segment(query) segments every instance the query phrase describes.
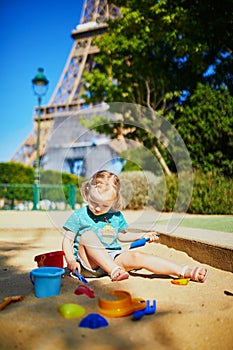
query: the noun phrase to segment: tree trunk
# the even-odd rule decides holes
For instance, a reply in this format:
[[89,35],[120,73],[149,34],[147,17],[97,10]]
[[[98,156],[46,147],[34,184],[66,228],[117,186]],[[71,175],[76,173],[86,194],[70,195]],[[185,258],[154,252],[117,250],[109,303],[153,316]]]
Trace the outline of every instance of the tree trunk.
[[165,172],[166,175],[171,176],[171,172],[168,167],[158,148],[156,148],[158,147],[154,145],[154,150],[155,154],[159,161],[162,167]]

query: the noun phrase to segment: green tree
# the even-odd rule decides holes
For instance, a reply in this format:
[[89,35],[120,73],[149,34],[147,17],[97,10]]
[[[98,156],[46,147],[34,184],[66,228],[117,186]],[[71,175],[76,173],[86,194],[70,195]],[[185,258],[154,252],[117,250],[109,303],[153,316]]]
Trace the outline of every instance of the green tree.
[[179,99],[180,95],[183,91],[194,91],[198,82],[205,82],[211,80],[211,84],[218,85],[224,83],[232,93],[233,84],[233,56],[232,52],[233,44],[232,34],[233,20],[233,3],[229,0],[224,0],[220,3],[215,0],[208,0],[204,2],[200,0],[162,0],[158,1],[146,0],[140,3],[136,0],[114,0],[115,5],[121,6],[122,17],[113,21],[109,21],[109,30],[101,38],[95,39],[100,51],[96,59],[97,64],[102,69],[95,69],[93,73],[85,75],[90,93],[86,101],[131,102],[150,107],[164,115],[170,110]]
[[[122,113],[122,119],[118,124],[103,120],[96,124],[96,130],[108,134],[112,137],[123,136],[139,141],[146,147],[150,148],[159,159],[166,173],[169,174],[169,167],[174,170],[171,155],[167,150],[169,145],[176,148],[175,153],[181,153],[176,136],[160,135],[163,127],[155,111],[169,120],[176,120],[176,110],[178,118],[181,106],[187,106],[190,100],[187,96],[192,96],[198,84],[211,84],[213,90],[223,86],[233,95],[233,56],[232,52],[233,42],[232,30],[233,4],[231,0],[224,0],[220,3],[215,0],[202,1],[198,0],[146,0],[142,2],[135,0],[115,0],[114,4],[121,7],[121,17],[114,21],[109,21],[109,27],[107,33],[95,41],[100,50],[96,58],[97,68],[91,73],[85,72],[88,93],[85,97],[87,103],[105,101],[109,103],[114,102],[128,102],[147,107],[152,114],[135,111],[128,118],[127,113]],[[188,133],[190,121],[183,120],[184,124],[183,129],[187,128],[187,133],[182,130],[184,136]],[[216,128],[215,124],[208,123],[211,130]],[[221,140],[223,149],[226,141],[224,136]],[[200,114],[205,105],[199,104]],[[203,158],[197,154],[196,159]],[[138,126],[143,124],[144,128]]]
[[233,98],[227,89],[221,86],[219,89],[214,89],[207,85],[198,84],[197,89],[188,98],[186,102],[186,106],[180,108],[180,113],[177,112],[173,121],[174,124],[179,131],[188,148],[195,168],[201,168],[205,173],[215,168],[219,168],[226,175],[233,176],[233,162],[232,158],[233,150]]
[[[114,23],[117,28],[122,27],[121,34],[125,40],[133,39],[139,49],[139,54],[141,49],[141,58],[137,58],[139,65],[142,69],[147,68],[144,72],[144,76],[150,76],[150,70],[153,76],[164,79],[166,83],[165,91],[186,90],[192,91],[196,86],[197,82],[211,81],[215,86],[223,83],[229,89],[231,94],[233,94],[233,38],[232,34],[233,20],[233,2],[230,0],[224,0],[221,2],[214,0],[209,0],[205,1],[199,0],[161,0],[157,1],[151,0],[146,0],[140,3],[136,0],[115,0],[116,5],[122,6],[123,18]],[[156,81],[157,93],[159,90],[159,80]],[[132,56],[135,62],[135,50]],[[145,61],[143,65],[140,61],[144,61],[145,57]],[[207,75],[207,71],[212,74]],[[210,67],[214,69],[209,70]]]

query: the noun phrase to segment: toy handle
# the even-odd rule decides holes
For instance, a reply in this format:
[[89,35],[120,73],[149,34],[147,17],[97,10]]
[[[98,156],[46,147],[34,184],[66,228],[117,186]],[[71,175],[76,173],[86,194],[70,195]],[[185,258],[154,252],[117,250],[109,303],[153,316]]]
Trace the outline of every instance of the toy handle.
[[78,279],[84,283],[86,283],[87,285],[88,281],[81,275],[83,274],[79,274],[77,269],[75,272],[75,274],[78,278]]
[[30,273],[30,279],[32,284],[34,285],[33,275],[31,271]]
[[[151,239],[149,238],[142,238],[138,240],[137,240],[134,242],[130,244],[130,248],[128,249],[132,249],[137,247],[144,246],[146,243],[147,242]],[[157,234],[158,238],[160,235],[161,234]]]
[[150,238],[142,238],[138,240],[135,240],[137,241],[131,243],[130,246],[129,250],[130,249],[132,249],[138,247],[143,246],[147,243],[146,242],[150,240]]

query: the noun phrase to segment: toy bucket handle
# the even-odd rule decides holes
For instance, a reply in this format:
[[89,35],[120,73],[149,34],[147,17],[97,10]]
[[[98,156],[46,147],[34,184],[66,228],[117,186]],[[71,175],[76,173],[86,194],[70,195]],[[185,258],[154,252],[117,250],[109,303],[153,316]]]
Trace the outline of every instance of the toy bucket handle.
[[44,255],[42,255],[38,264],[39,268],[40,267],[44,266],[44,262],[46,258],[46,257],[45,253]]
[[31,271],[30,273],[30,279],[32,284],[34,285],[33,275]]

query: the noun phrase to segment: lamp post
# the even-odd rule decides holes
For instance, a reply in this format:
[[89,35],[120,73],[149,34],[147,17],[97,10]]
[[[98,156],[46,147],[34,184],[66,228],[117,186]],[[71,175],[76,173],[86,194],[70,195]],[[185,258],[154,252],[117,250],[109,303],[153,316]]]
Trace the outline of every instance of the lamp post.
[[36,76],[32,80],[32,84],[35,95],[38,97],[37,120],[37,133],[36,154],[36,161],[35,165],[34,182],[34,193],[33,206],[33,210],[37,210],[37,207],[39,199],[39,189],[38,187],[40,179],[40,133],[41,111],[41,105],[42,97],[46,94],[48,87],[49,82],[45,76],[43,72],[44,72],[44,68],[38,68],[38,72]]

